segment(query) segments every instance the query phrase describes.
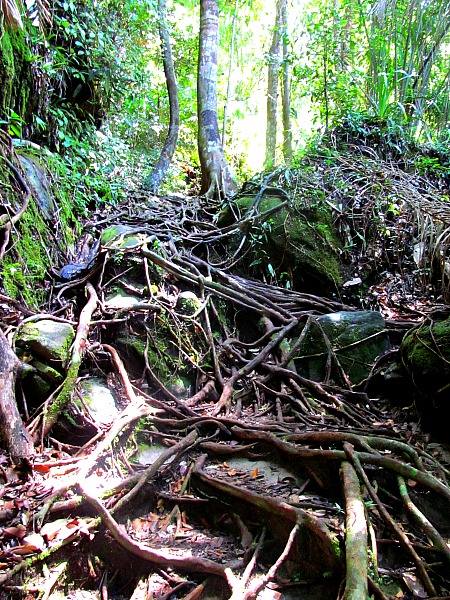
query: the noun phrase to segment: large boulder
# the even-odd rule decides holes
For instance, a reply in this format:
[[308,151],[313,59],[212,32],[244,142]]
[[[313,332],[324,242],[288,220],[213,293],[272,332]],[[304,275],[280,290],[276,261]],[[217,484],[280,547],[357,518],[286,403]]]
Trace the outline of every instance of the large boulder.
[[337,360],[353,386],[357,385],[367,378],[377,357],[390,349],[390,343],[384,320],[380,313],[373,311],[341,311],[311,319],[308,324],[308,331],[304,333],[304,339],[294,358],[294,362],[297,372],[314,381],[324,381],[326,377],[327,363],[329,355],[334,353],[336,360],[331,357],[331,379],[337,383],[342,383],[342,377],[337,365]]
[[[286,206],[275,212],[267,213],[281,204],[286,199],[277,195],[263,197],[258,205],[258,214],[255,218],[250,230],[246,229],[247,240],[251,247],[248,256],[249,265],[260,269],[265,274],[277,273],[278,279],[291,281],[295,289],[306,290],[311,293],[327,295],[336,291],[341,284],[340,265],[339,258],[342,246],[337,229],[333,223],[329,208],[321,204],[295,207]],[[233,213],[231,207],[227,207],[219,217],[219,224],[224,227],[236,220],[236,213],[246,217],[255,199],[252,195],[237,198]]]
[[450,317],[448,313],[438,313],[407,334],[401,344],[400,353],[402,364],[408,375],[413,385],[416,408],[423,418],[426,427],[430,427],[435,430],[439,429],[442,424],[443,431],[448,429],[447,409],[449,404],[450,392]]

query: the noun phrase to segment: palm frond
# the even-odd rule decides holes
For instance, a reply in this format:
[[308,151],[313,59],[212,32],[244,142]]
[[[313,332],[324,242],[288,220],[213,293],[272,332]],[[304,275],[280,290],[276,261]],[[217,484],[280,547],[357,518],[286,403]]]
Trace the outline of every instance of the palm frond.
[[52,21],[52,15],[49,0],[27,0],[28,13],[31,20],[32,24],[40,29],[40,31],[44,33],[44,28],[47,26],[51,27]]
[[23,24],[19,10],[15,0],[0,0],[0,6],[3,17],[6,24],[12,28],[19,28],[23,29]]

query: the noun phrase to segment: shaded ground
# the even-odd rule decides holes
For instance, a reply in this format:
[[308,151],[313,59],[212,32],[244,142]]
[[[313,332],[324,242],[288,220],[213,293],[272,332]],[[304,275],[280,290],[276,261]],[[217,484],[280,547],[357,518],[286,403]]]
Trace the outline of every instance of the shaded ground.
[[[120,412],[101,424],[83,403],[64,408],[49,430],[49,415],[59,389],[40,407],[28,395],[28,427],[38,450],[29,476],[3,457],[0,517],[3,527],[0,583],[3,598],[230,598],[288,598],[365,598],[368,592],[376,598],[450,597],[449,457],[448,450],[420,430],[413,406],[408,402],[397,408],[365,384],[354,389],[340,368],[337,352],[329,348],[327,377],[319,384],[297,373],[294,358],[308,324],[322,314],[355,308],[335,299],[321,298],[239,276],[233,259],[227,267],[228,243],[249,224],[248,215],[221,230],[215,223],[218,208],[192,198],[159,198],[137,192],[119,213],[96,215],[86,228],[95,240],[110,225],[126,226],[90,256],[91,240],[83,257],[71,261],[70,279],[55,278],[48,312],[35,318],[56,318],[85,327],[75,350],[81,357],[76,377],[103,377],[114,392]],[[398,302],[391,310],[388,326],[394,345],[417,320],[417,304]],[[22,320],[20,305],[3,300],[2,323]],[[144,451],[149,448],[161,454],[153,454],[146,467]],[[172,386],[176,378],[184,380],[184,387]],[[258,212],[249,219],[252,226],[258,223]],[[332,377],[332,365],[341,375]]]

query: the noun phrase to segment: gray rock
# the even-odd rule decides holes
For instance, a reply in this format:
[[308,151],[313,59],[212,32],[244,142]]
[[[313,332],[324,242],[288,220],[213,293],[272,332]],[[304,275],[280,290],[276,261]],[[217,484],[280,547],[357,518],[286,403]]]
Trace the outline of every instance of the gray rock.
[[[294,362],[298,373],[314,381],[324,381],[326,374],[326,365],[328,354],[328,349],[324,338],[325,334],[342,368],[353,385],[359,384],[367,378],[377,357],[390,349],[390,342],[385,327],[385,323],[380,313],[373,311],[342,311],[321,316],[313,320],[303,342],[295,357]],[[336,365],[336,361],[332,361],[332,380],[337,383],[342,383],[342,378]]]
[[57,209],[54,199],[49,191],[49,186],[45,170],[38,158],[31,156],[19,156],[20,161],[26,175],[27,181],[33,192],[33,196],[36,200],[39,207],[44,218],[50,220],[55,216]]
[[48,319],[43,319],[38,321],[28,322],[19,327],[16,337],[15,343],[16,347],[21,348],[28,347],[35,358],[39,358],[44,361],[56,361],[65,365],[69,357],[70,349],[75,337],[75,333],[74,329],[70,324],[58,322]]
[[191,383],[188,378],[181,376],[174,376],[167,385],[168,390],[180,400],[185,400],[191,396]]
[[87,405],[92,416],[98,424],[107,426],[111,424],[117,416],[119,412],[114,396],[104,379],[92,377],[81,381],[81,391],[85,405]]

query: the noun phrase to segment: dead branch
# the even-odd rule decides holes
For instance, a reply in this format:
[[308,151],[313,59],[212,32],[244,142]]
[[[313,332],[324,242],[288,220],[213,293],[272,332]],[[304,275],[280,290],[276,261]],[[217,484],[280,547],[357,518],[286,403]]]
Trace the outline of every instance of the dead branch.
[[[450,489],[436,478],[428,473],[406,464],[398,460],[386,456],[373,453],[362,452],[354,453],[360,462],[377,466],[392,470],[392,471],[409,479],[416,481],[425,487],[434,491],[443,497],[450,502]],[[239,438],[266,441],[272,444],[278,449],[290,456],[304,459],[313,458],[325,458],[337,461],[345,460],[346,456],[345,451],[299,448],[281,440],[274,434],[262,431],[258,431],[247,429],[241,429],[236,426],[232,428],[232,433]]]
[[72,396],[73,388],[76,381],[83,357],[90,325],[92,315],[98,303],[98,298],[94,288],[90,283],[87,283],[88,300],[81,312],[74,342],[72,346],[70,359],[65,380],[62,389],[52,404],[46,416],[42,427],[44,436],[48,434],[62,413],[70,403]]
[[249,374],[258,366],[265,361],[274,348],[276,348],[285,337],[288,332],[296,326],[298,322],[297,319],[294,319],[284,327],[270,341],[256,357],[240,369],[227,381],[214,411],[214,415],[216,416],[220,413],[222,409],[226,407],[229,400],[233,392],[234,386],[241,378]]
[[341,570],[340,560],[336,553],[330,532],[324,522],[311,514],[277,499],[267,496],[262,496],[252,491],[214,478],[208,475],[201,469],[206,457],[202,456],[195,464],[191,476],[196,485],[200,490],[205,488],[209,490],[208,496],[220,494],[226,496],[228,504],[232,498],[239,506],[246,505],[253,509],[254,517],[258,516],[273,532],[277,539],[287,534],[286,530],[293,525],[299,524],[306,533],[306,537],[310,539],[311,545],[315,546],[321,557],[323,569],[332,572]]
[[435,528],[420,510],[415,505],[412,501],[408,493],[406,483],[403,477],[397,476],[400,493],[405,506],[413,518],[418,524],[420,528],[427,536],[437,551],[443,554],[450,563],[450,550],[446,542]]
[[267,584],[274,580],[278,570],[283,563],[285,561],[291,550],[297,534],[300,528],[299,524],[296,524],[289,535],[287,542],[283,551],[277,560],[263,576],[259,577],[255,577],[249,588],[245,591],[242,597],[243,600],[255,600],[260,592],[267,586]]
[[138,494],[146,484],[157,472],[164,464],[168,460],[177,454],[185,452],[188,448],[194,444],[198,436],[197,432],[194,430],[176,444],[160,454],[158,458],[142,473],[140,473],[131,479],[127,480],[127,484],[131,488],[129,492],[118,501],[114,508],[114,512],[118,512]]

